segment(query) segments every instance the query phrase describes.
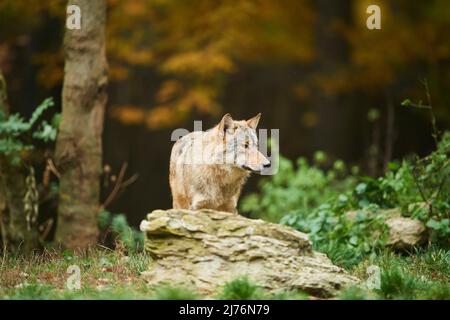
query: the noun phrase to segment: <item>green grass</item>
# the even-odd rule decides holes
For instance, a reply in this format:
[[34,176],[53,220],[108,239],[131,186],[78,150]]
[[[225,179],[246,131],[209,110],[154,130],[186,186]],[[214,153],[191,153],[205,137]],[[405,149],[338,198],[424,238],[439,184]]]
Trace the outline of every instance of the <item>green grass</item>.
[[200,298],[201,297],[197,294],[186,288],[180,287],[175,287],[168,285],[164,285],[162,286],[157,288],[154,292],[153,299],[160,300],[195,300]]
[[[67,251],[60,253],[48,249],[44,253],[32,255],[27,257],[18,255],[8,255],[3,258],[0,277],[0,298],[7,299],[152,299],[153,292],[140,277],[140,273],[148,267],[149,257],[144,254],[134,254],[126,256],[121,253],[108,250],[94,250],[76,255]],[[81,273],[81,282],[82,288],[78,290],[70,290],[66,288],[66,281],[72,275],[66,272],[70,265],[79,266]]]
[[246,277],[242,277],[234,280],[226,284],[223,289],[222,292],[218,297],[225,300],[255,300],[264,298],[264,293],[262,289],[258,286],[254,284]]
[[[43,253],[26,257],[19,255],[6,255],[1,259],[0,282],[0,299],[162,299],[167,300],[202,299],[206,298],[186,288],[176,287],[168,285],[152,288],[147,285],[139,274],[147,268],[151,258],[142,253],[126,255],[119,251],[98,249],[79,254],[74,254],[67,251],[61,253],[53,250],[47,250]],[[404,255],[395,254],[387,250],[365,260],[348,270],[352,274],[363,280],[360,285],[342,290],[336,298],[347,300],[382,299],[443,299],[450,300],[450,251],[433,247]],[[302,300],[311,298],[305,293],[293,291],[270,293],[247,278],[239,278],[226,284],[213,298],[220,299],[253,300],[259,299]],[[369,290],[363,284],[367,277],[366,270],[371,265],[379,266],[381,273],[381,284],[379,289]],[[70,265],[80,266],[82,289],[70,291],[66,287],[66,281],[70,274],[65,273]]]
[[399,299],[403,300],[422,299],[450,300],[450,251],[433,247],[426,249],[421,249],[406,255],[402,255],[387,251],[364,261],[351,270],[353,274],[361,279],[367,278],[366,270],[371,264],[379,267],[381,272],[380,276],[380,288],[373,290],[349,288],[341,293],[340,297],[343,299]]

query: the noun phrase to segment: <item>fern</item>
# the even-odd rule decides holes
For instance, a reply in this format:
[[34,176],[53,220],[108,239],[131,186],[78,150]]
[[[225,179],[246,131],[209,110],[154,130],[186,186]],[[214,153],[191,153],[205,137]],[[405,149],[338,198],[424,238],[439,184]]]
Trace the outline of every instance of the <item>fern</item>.
[[2,112],[0,112],[0,155],[4,155],[11,165],[17,165],[21,163],[21,156],[24,151],[28,151],[34,149],[34,145],[32,143],[32,139],[48,142],[56,140],[57,130],[59,123],[59,114],[55,115],[51,123],[50,124],[44,120],[39,123],[39,119],[41,118],[45,111],[54,106],[53,98],[47,98],[35,110],[27,122],[20,114],[14,114],[7,116]]
[[31,128],[37,121],[42,115],[45,111],[54,105],[53,99],[51,97],[46,99],[36,108],[36,109],[33,113],[28,123],[29,128]]
[[27,122],[18,114],[13,114],[6,118],[6,120],[5,121],[5,116],[3,114],[3,119],[1,123],[0,124],[0,134],[3,135],[8,135],[14,137],[16,137],[30,129],[29,128],[29,126]]
[[39,129],[33,133],[33,138],[44,141],[44,142],[55,141],[57,133],[57,129],[46,121],[43,121]]

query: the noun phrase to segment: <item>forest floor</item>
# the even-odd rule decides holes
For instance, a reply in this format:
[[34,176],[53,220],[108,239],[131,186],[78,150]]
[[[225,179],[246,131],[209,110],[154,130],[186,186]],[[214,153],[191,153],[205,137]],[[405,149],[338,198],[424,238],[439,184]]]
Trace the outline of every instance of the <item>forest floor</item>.
[[[0,299],[203,299],[187,289],[170,287],[149,288],[140,274],[147,269],[150,259],[147,255],[141,253],[126,255],[119,250],[115,251],[100,248],[81,254],[75,254],[65,251],[61,253],[53,250],[47,250],[41,254],[27,257],[22,256],[4,255],[1,259],[0,286]],[[380,289],[371,290],[361,287],[348,288],[338,294],[337,299],[450,299],[450,251],[434,248],[420,250],[410,255],[399,255],[386,251],[353,267],[349,272],[361,279],[367,279],[367,267],[376,264],[381,270]],[[224,286],[223,291],[213,298],[222,299],[315,299],[305,294],[298,292],[285,292],[271,295],[245,279],[238,279]],[[68,290],[67,285],[73,284],[74,274],[68,267],[79,266],[81,290]]]

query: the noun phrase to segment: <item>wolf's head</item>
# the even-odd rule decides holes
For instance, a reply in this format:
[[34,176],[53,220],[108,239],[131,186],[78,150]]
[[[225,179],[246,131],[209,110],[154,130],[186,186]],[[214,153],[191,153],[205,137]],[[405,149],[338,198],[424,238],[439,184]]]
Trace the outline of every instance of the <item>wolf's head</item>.
[[237,121],[233,120],[230,114],[226,114],[219,123],[213,130],[217,140],[215,151],[214,150],[216,158],[223,159],[224,163],[230,165],[249,171],[260,173],[264,168],[270,167],[270,162],[258,149],[258,139],[256,130],[261,114],[258,115],[248,120]]

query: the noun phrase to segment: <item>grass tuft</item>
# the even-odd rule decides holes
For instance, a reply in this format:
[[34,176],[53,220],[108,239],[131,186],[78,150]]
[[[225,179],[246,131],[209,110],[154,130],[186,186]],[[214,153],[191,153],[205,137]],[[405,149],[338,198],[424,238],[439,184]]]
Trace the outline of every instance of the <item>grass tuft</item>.
[[252,300],[263,299],[264,295],[261,288],[255,284],[254,284],[246,277],[241,277],[225,284],[222,292],[219,296],[220,299],[229,300]]

